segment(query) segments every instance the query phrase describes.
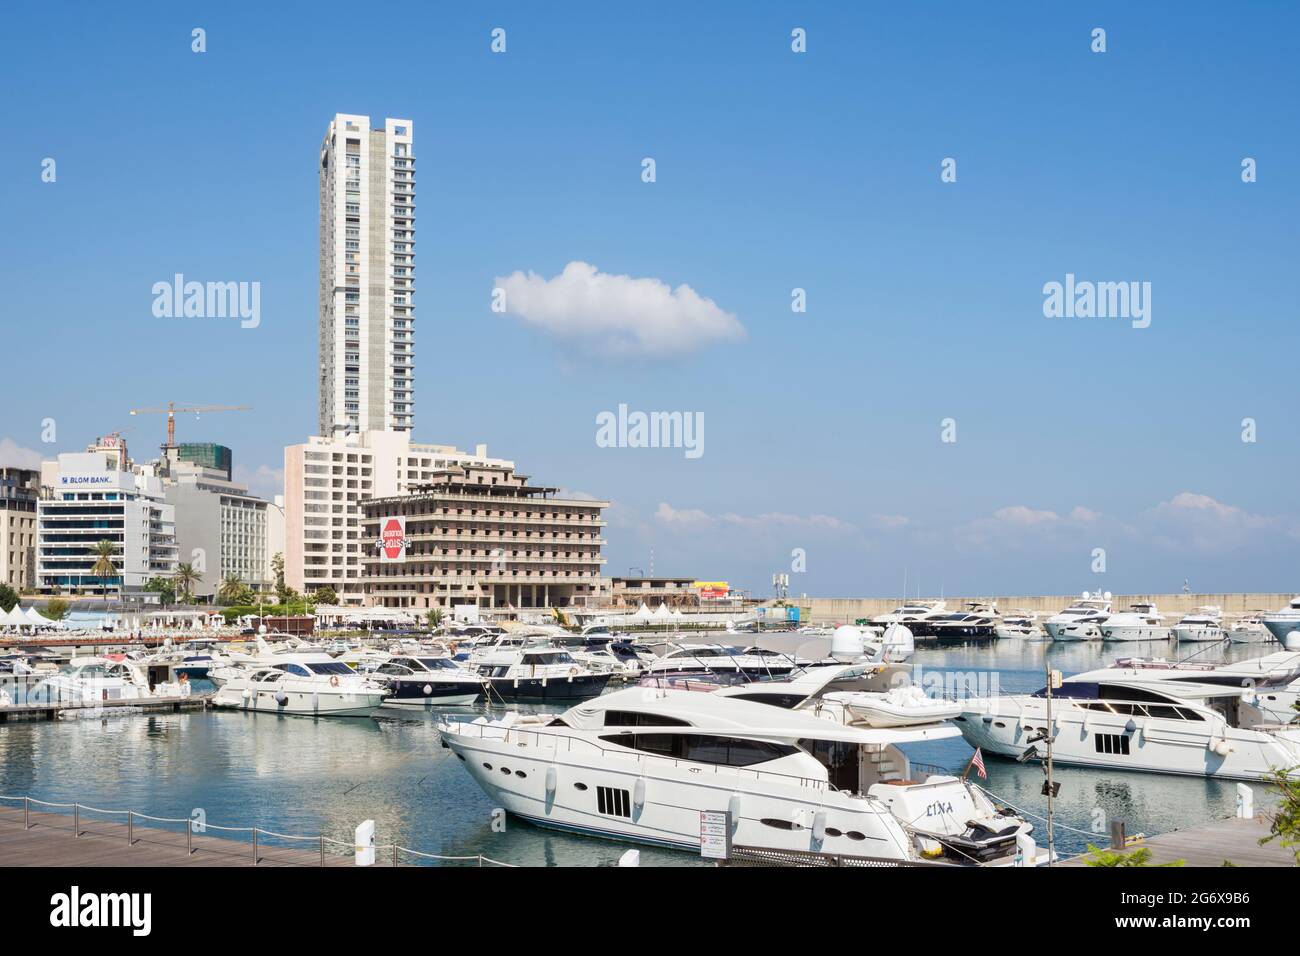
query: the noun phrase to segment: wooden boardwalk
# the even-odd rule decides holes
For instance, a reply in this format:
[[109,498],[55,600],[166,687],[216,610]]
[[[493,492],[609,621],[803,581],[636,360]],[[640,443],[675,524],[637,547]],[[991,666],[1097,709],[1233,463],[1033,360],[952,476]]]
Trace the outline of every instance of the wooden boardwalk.
[[[66,866],[73,867],[190,866],[254,866],[254,847],[250,833],[235,834],[230,839],[202,834],[192,835],[191,852],[187,852],[185,826],[179,823],[166,828],[136,823],[130,827],[133,842],[128,845],[128,826],[125,815],[110,818],[84,810],[80,814],[80,836],[75,836],[74,814],[30,811],[30,829],[25,828],[23,806],[0,806],[0,866]],[[326,847],[323,862],[318,841],[297,841],[300,848],[291,848],[263,834],[257,846],[257,866],[354,866],[353,855],[339,855],[337,847]],[[392,859],[380,852],[376,866],[392,866]]]
[[[1262,815],[1249,819],[1229,818],[1148,838],[1133,844],[1126,853],[1143,847],[1151,849],[1151,865],[1181,860],[1189,867],[1222,867],[1225,861],[1241,867],[1293,867],[1297,865],[1294,851],[1281,846],[1277,840],[1261,845],[1258,840],[1270,834],[1270,823]],[[1086,866],[1086,855],[1063,860],[1062,866]]]
[[171,713],[206,709],[213,695],[210,693],[171,697],[156,697],[83,703],[60,702],[0,707],[0,725],[7,722],[42,721],[54,720],[66,717],[79,718],[92,718],[98,714],[108,715],[150,713]]

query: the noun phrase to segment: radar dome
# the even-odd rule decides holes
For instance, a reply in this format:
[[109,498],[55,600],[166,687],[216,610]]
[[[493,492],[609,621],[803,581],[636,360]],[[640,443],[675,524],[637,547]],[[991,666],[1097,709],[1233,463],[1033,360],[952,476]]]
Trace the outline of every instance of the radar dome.
[[851,625],[841,625],[835,629],[832,637],[831,648],[831,656],[836,660],[846,662],[856,660],[864,655],[865,651],[863,634],[859,628]]

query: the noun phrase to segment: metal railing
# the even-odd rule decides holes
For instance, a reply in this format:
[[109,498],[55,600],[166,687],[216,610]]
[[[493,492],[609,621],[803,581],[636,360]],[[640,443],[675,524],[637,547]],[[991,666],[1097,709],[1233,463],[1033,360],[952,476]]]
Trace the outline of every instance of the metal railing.
[[[257,866],[263,858],[259,837],[264,836],[290,841],[317,843],[320,867],[326,865],[326,847],[344,847],[355,851],[355,842],[336,840],[323,835],[311,836],[285,834],[258,827],[227,827],[205,822],[196,823],[194,818],[167,818],[149,815],[139,811],[98,808],[76,802],[70,803],[49,802],[26,796],[0,795],[2,801],[23,801],[24,830],[32,829],[31,807],[35,805],[61,811],[72,810],[74,838],[80,838],[86,831],[82,826],[81,815],[83,811],[114,816],[126,815],[128,848],[139,842],[135,835],[135,821],[142,820],[165,824],[185,824],[186,856],[194,854],[193,838],[196,833],[202,835],[211,830],[227,833],[251,833],[252,865]],[[402,855],[423,859],[459,863],[476,862],[480,868],[486,865],[513,868],[517,865],[493,859],[481,854],[469,855],[443,855],[421,852],[392,843],[375,846],[376,858],[382,853],[390,859],[392,866],[400,866]]]

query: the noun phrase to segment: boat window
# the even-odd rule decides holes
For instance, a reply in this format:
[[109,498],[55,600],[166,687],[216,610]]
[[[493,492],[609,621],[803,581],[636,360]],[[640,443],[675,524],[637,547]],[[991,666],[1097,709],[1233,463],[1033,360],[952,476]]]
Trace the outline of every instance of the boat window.
[[1168,697],[1138,688],[1128,687],[1121,685],[1099,685],[1097,697],[1108,700],[1123,700],[1164,703],[1174,703]]
[[799,745],[827,769],[829,783],[838,790],[856,791],[859,785],[858,772],[858,745],[850,742],[809,739],[800,739]]
[[287,673],[297,676],[310,677],[309,672],[300,665],[291,663],[289,664],[277,665],[279,669]]
[[777,759],[798,752],[798,748],[786,744],[698,734],[648,733],[622,733],[600,737],[603,741],[653,754],[696,762],[737,767],[744,767]]
[[559,651],[552,652],[529,654],[524,659],[524,663],[536,665],[565,664],[575,663],[573,659],[567,652]]
[[391,662],[380,666],[377,670],[378,673],[389,675],[408,675],[414,672],[410,667]]
[[449,658],[420,658],[420,662],[427,668],[431,670],[438,670],[443,669],[460,670]]
[[690,726],[689,722],[677,718],[654,714],[612,710],[606,710],[605,715],[605,727],[626,726]]
[[355,673],[347,665],[339,662],[326,662],[324,663],[310,663],[307,665],[313,673],[320,675],[349,675]]

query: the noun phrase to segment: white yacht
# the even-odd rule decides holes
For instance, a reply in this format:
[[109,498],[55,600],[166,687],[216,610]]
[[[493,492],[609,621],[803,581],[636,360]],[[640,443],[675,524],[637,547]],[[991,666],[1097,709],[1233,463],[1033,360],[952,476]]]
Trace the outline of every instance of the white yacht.
[[72,658],[69,664],[30,689],[26,703],[91,704],[162,697],[184,696],[190,692],[186,681],[156,683],[151,687],[146,669],[136,662],[100,657]]
[[[1294,632],[1300,631],[1300,595],[1291,599],[1288,608],[1281,610],[1267,613],[1263,618],[1263,624],[1284,647],[1292,647],[1288,642],[1288,636]],[[1300,649],[1300,644],[1296,644],[1295,649]]]
[[1278,651],[1260,657],[1231,662],[1202,660],[1199,654],[1183,661],[1172,661],[1162,658],[1122,658],[1116,662],[1116,667],[1141,670],[1149,672],[1173,671],[1167,679],[1219,685],[1253,693],[1253,703],[1265,713],[1268,720],[1282,724],[1300,722],[1300,712],[1295,708],[1300,699],[1300,653],[1292,651]]
[[[836,701],[820,701],[821,713],[784,708],[716,693],[630,688],[576,706],[558,716],[509,714],[498,720],[445,718],[438,723],[442,739],[497,806],[539,826],[695,851],[701,847],[701,811],[728,811],[731,842],[749,847],[844,854],[910,862],[930,860],[959,864],[1011,864],[1033,826],[993,804],[980,788],[947,773],[926,774],[899,749],[898,744],[955,737],[958,731],[950,725],[927,723],[887,729],[859,726]],[[1045,854],[1035,853],[1031,864],[1045,862]]]
[[1035,612],[1019,609],[1011,609],[1002,616],[995,627],[995,636],[999,639],[1038,639],[1042,633],[1036,620],[1037,616]]
[[432,710],[441,707],[473,704],[483,696],[484,681],[478,674],[447,657],[422,654],[391,656],[368,675],[375,682],[387,687],[388,694],[383,701],[383,707],[391,708]]
[[1135,603],[1126,611],[1111,615],[1102,622],[1096,625],[1100,632],[1101,640],[1109,642],[1152,641],[1167,641],[1171,636],[1171,629],[1163,623],[1164,619],[1155,604],[1147,603]]
[[1271,690],[1287,690],[1300,672],[1262,678],[1243,688],[1241,678],[1214,668],[1202,671],[1148,662],[1118,661],[1114,666],[1069,677],[1052,694],[1050,723],[1045,689],[1034,694],[968,700],[958,723],[967,742],[983,751],[1023,759],[1043,759],[1047,737],[1051,734],[1053,760],[1059,763],[1257,781],[1275,769],[1288,769],[1300,779],[1300,725],[1278,721],[1275,709],[1264,706],[1261,697]]
[[1258,611],[1240,618],[1223,628],[1230,643],[1270,643],[1274,642],[1274,636],[1264,624],[1264,617],[1267,612]]
[[370,716],[381,706],[387,693],[386,687],[357,673],[345,664],[322,653],[275,654],[268,661],[223,669],[223,681],[212,700],[214,706],[253,711],[306,716]]
[[1173,635],[1179,643],[1215,642],[1224,641],[1225,635],[1221,626],[1222,612],[1218,606],[1202,606],[1194,609],[1173,626]]
[[903,605],[886,614],[879,615],[869,620],[869,626],[882,631],[893,624],[902,624],[915,632],[914,625],[924,624],[933,618],[948,613],[945,601],[925,601],[917,600]]
[[1055,641],[1086,640],[1100,639],[1100,632],[1082,625],[1099,624],[1111,614],[1111,592],[1092,593],[1085,591],[1080,598],[1064,609],[1044,622],[1044,628],[1050,638]]
[[796,667],[794,657],[776,653],[751,653],[736,647],[720,644],[675,644],[661,657],[650,663],[645,670],[646,677],[663,677],[690,674],[732,673],[755,679],[786,676]]
[[513,701],[564,701],[581,700],[601,694],[612,677],[609,672],[596,672],[580,664],[564,649],[547,645],[501,649],[470,663],[470,669],[476,670],[484,686],[484,697],[490,703]]
[[216,638],[201,638],[185,640],[175,645],[171,638],[166,638],[160,648],[153,654],[140,658],[141,662],[147,664],[152,668],[165,664],[172,678],[208,678],[212,669],[230,664],[230,658],[218,649]]

